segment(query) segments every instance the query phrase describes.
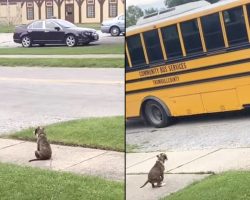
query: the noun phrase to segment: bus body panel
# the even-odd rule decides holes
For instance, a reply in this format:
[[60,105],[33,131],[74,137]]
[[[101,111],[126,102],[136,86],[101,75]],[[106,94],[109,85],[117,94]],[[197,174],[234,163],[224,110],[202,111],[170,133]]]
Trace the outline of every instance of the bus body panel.
[[126,96],[126,104],[129,104],[130,106],[126,108],[126,118],[140,117],[140,110],[144,99],[149,96],[155,97],[159,99],[166,104],[172,116],[180,116],[193,115],[205,113],[222,112],[226,111],[239,110],[243,109],[243,106],[250,104],[250,76],[245,76],[247,77],[243,77],[232,79],[230,79],[208,83],[199,84],[191,86],[187,86],[179,88],[170,89],[158,90],[151,92],[145,92],[127,95]]

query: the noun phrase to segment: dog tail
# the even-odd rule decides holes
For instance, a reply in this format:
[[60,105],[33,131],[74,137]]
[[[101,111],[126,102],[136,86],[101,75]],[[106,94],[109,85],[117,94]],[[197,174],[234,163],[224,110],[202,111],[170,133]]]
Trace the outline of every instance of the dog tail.
[[29,162],[38,161],[41,159],[32,159],[30,160],[29,161]]
[[144,184],[145,185],[143,185],[139,188],[143,188],[147,183],[149,183],[148,179]]

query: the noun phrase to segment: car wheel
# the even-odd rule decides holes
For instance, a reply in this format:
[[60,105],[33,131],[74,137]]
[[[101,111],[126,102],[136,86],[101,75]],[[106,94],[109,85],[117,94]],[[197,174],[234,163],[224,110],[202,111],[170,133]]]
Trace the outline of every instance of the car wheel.
[[110,32],[112,36],[119,36],[120,34],[120,29],[116,26],[115,26],[111,28]]
[[22,46],[26,48],[31,47],[32,43],[31,38],[28,36],[23,36],[21,42],[22,40]]
[[145,105],[144,108],[144,117],[149,124],[157,128],[160,128],[168,126],[171,124],[171,118],[167,113],[163,106],[158,102],[153,100],[148,100]]
[[68,47],[72,47],[76,45],[77,41],[76,43],[76,39],[74,35],[68,35],[65,40],[66,44]]

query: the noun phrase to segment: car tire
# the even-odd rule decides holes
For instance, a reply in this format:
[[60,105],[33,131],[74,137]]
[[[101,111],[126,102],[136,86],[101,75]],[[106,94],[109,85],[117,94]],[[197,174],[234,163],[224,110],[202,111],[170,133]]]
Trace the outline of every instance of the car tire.
[[120,31],[119,27],[115,26],[113,26],[110,30],[111,35],[114,36],[119,36],[120,35]]
[[71,35],[67,35],[65,39],[65,42],[68,47],[72,47],[76,46],[77,42],[76,37],[74,35],[70,34]]
[[144,119],[151,125],[157,128],[162,128],[170,125],[172,120],[171,119],[171,118],[167,113],[166,109],[158,102],[154,100],[148,100],[144,105],[144,111],[143,109],[144,115]]
[[26,35],[27,36],[23,36],[21,40],[22,46],[26,48],[31,47],[32,46],[32,42],[30,37]]

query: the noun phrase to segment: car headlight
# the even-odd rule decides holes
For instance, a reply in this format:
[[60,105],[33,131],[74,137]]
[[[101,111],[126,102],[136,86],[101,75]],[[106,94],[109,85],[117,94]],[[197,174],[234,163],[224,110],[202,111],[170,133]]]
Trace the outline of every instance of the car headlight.
[[85,35],[89,36],[93,33],[91,32],[89,32],[87,31],[82,33]]

